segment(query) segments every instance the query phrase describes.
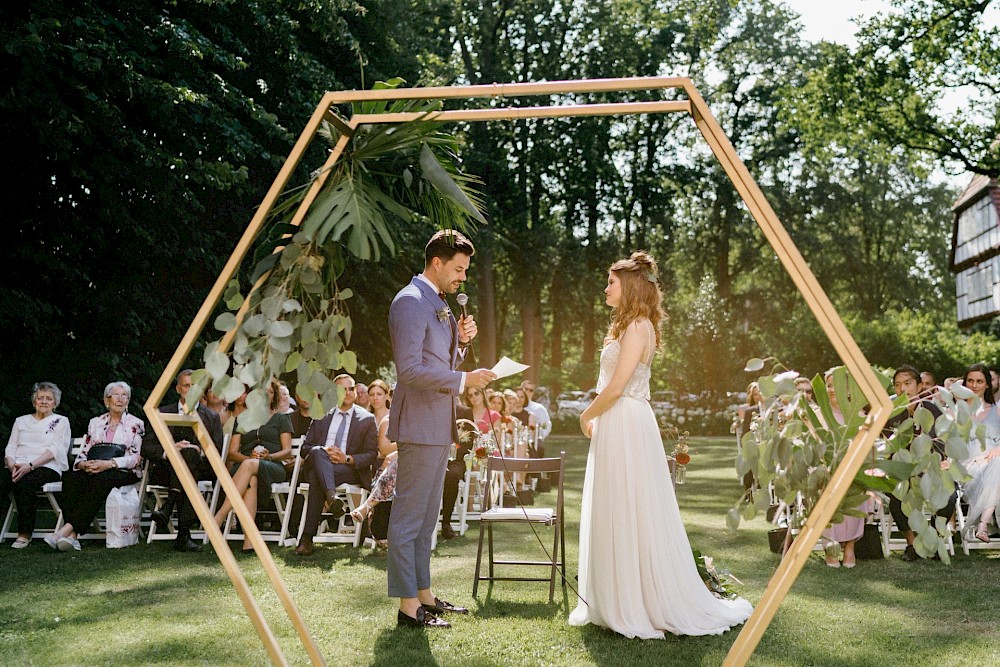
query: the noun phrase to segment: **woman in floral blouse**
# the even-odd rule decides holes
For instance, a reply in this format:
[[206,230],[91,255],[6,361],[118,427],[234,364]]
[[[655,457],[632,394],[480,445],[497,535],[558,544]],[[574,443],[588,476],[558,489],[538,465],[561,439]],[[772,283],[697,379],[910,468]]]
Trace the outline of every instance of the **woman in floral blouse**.
[[141,480],[143,460],[140,453],[144,427],[142,420],[127,413],[132,388],[126,383],[121,381],[108,384],[103,393],[108,412],[90,420],[83,446],[74,463],[73,469],[64,477],[62,505],[66,522],[57,532],[45,538],[45,542],[54,549],[61,551],[80,550],[78,536],[87,532],[112,489],[137,483]]
[[34,385],[32,392],[32,400],[35,410],[33,414],[23,415],[15,420],[4,454],[4,467],[0,474],[0,522],[9,510],[10,495],[13,494],[17,510],[17,536],[12,548],[23,549],[29,545],[35,525],[38,493],[45,484],[58,481],[61,475],[68,467],[68,455],[71,439],[71,433],[68,418],[54,413],[60,402],[62,392],[54,383],[41,382]]

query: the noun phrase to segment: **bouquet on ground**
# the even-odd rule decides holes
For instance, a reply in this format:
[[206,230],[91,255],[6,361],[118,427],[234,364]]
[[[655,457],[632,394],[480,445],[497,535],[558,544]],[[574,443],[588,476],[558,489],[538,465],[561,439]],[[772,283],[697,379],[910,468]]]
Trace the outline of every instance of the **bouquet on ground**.
[[733,582],[737,584],[743,584],[727,569],[717,569],[714,564],[714,559],[703,555],[699,550],[692,548],[693,555],[695,560],[698,572],[707,587],[718,599],[734,599],[737,594],[730,589]]

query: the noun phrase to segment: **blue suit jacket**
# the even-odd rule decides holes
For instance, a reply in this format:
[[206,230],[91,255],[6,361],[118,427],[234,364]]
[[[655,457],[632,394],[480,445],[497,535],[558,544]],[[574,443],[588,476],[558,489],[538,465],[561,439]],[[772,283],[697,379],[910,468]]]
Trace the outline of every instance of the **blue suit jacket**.
[[[355,406],[347,436],[346,453],[354,456],[354,466],[357,471],[363,487],[370,490],[373,476],[373,467],[378,457],[377,428],[373,414]],[[319,420],[313,421],[304,437],[300,455],[305,458],[313,448],[325,446],[334,415],[333,410]]]
[[458,358],[457,345],[457,324],[452,314],[442,320],[437,313],[448,306],[428,284],[416,277],[409,284],[397,293],[389,309],[389,327],[397,376],[397,385],[393,394],[388,433],[390,441],[430,445],[448,445],[455,441],[455,397],[460,391],[462,373],[455,370]]

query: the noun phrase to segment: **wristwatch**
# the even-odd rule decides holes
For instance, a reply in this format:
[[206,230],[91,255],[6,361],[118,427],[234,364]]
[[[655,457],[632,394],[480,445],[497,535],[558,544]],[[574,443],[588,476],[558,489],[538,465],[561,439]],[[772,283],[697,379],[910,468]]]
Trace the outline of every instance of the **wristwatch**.
[[116,460],[115,459],[111,459],[111,465],[113,469],[118,469],[119,467]]

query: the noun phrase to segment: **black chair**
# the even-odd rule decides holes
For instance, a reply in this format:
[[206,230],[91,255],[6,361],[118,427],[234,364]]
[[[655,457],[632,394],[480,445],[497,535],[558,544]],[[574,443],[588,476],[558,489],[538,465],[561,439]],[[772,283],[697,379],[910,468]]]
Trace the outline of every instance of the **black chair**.
[[[479,518],[479,535],[473,593],[473,597],[477,596],[479,581],[550,581],[549,603],[553,602],[557,575],[561,576],[564,595],[566,587],[564,554],[565,550],[563,475],[565,460],[565,452],[561,452],[559,457],[538,459],[489,457],[485,485],[484,509]],[[544,525],[553,527],[553,542],[550,558],[543,560],[496,560],[494,553],[493,526],[498,523],[507,524],[526,524],[534,531],[533,525]],[[494,506],[494,502],[503,496],[506,476],[513,473],[558,473],[556,508]],[[550,568],[549,577],[517,577],[495,576],[493,565],[546,566]],[[488,576],[481,576],[481,565],[484,537],[488,533]]]

